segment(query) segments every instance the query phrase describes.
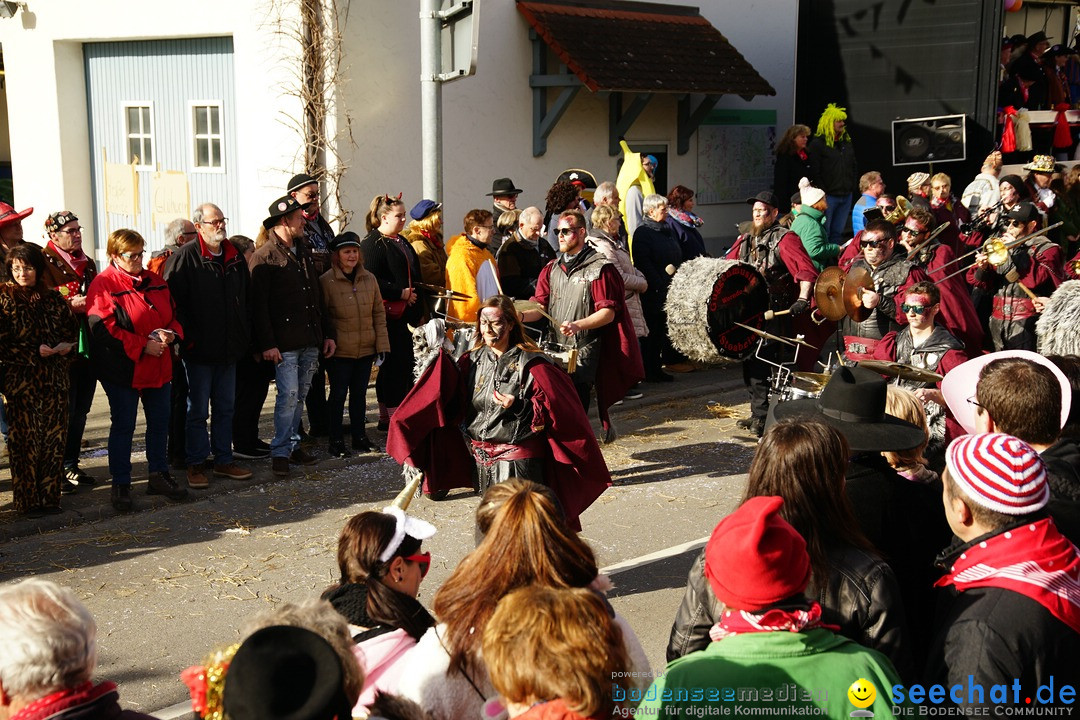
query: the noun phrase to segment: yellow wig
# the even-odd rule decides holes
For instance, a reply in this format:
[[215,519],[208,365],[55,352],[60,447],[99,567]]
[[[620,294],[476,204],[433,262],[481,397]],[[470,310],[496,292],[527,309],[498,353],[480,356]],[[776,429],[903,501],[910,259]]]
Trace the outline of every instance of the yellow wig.
[[846,108],[842,108],[831,102],[823,112],[819,120],[816,132],[816,136],[823,137],[826,144],[832,148],[837,140],[852,142],[846,126],[840,137],[836,137],[835,132],[835,122],[839,120],[847,120]]

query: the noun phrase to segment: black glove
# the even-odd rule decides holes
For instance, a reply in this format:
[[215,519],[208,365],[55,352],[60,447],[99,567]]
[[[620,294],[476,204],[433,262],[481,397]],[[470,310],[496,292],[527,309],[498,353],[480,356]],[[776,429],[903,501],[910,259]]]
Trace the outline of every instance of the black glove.
[[810,309],[810,305],[807,300],[800,298],[791,305],[789,311],[790,315],[794,317],[805,313]]

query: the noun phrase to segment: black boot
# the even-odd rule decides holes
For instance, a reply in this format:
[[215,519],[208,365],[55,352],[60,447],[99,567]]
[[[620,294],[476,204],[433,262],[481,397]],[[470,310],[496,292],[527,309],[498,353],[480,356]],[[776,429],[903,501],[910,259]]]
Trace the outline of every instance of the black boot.
[[130,491],[130,484],[113,484],[111,491],[111,504],[118,512],[127,512],[131,511],[133,506]]
[[187,489],[180,487],[167,471],[150,473],[147,489],[147,494],[152,495],[158,494],[166,496],[169,500],[178,501],[186,499],[188,494]]

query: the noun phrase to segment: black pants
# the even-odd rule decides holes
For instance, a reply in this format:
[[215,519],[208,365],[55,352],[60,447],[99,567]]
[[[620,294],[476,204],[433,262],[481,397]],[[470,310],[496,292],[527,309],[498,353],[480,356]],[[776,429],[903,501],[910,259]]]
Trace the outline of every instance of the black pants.
[[367,356],[360,358],[345,358],[331,357],[326,362],[326,374],[329,380],[330,390],[327,404],[329,441],[334,442],[343,442],[343,417],[346,398],[348,396],[351,434],[354,441],[366,437],[366,393],[375,356]]
[[639,339],[646,378],[656,377],[662,372],[663,358],[665,350],[671,347],[668,337],[666,314],[662,304],[643,303],[643,315],[648,328],[649,334]]
[[387,331],[391,350],[380,367],[376,382],[376,393],[378,401],[388,408],[395,408],[399,405],[413,385],[413,370],[415,363],[412,345],[412,338],[405,320],[391,320],[387,319]]
[[65,468],[74,467],[78,465],[82,442],[88,415],[91,409],[97,385],[97,380],[89,360],[80,357],[71,364],[69,372],[69,411],[67,437],[65,445],[63,463]]
[[308,417],[309,429],[312,435],[324,435],[328,433],[329,417],[329,410],[327,402],[327,371],[324,358],[320,355],[319,362],[311,381],[311,384],[305,402]]
[[171,409],[168,430],[168,456],[170,463],[176,462],[183,465],[186,461],[186,429],[188,386],[186,374],[183,363],[174,358],[171,397]]
[[259,439],[259,422],[268,391],[269,385],[275,376],[273,364],[265,361],[255,361],[250,354],[246,354],[237,362],[236,377],[236,395],[233,422],[233,448],[244,450],[254,449]]

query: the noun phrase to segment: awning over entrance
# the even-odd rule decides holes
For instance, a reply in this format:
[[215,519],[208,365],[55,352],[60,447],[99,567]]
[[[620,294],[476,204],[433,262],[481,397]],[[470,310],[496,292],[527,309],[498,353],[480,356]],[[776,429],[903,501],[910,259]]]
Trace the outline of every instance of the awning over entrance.
[[[534,155],[542,155],[546,148],[546,138],[580,87],[610,93],[611,119],[609,150],[614,156],[618,148],[618,141],[655,93],[679,95],[679,154],[687,152],[690,136],[722,95],[735,94],[747,99],[761,95],[776,95],[775,90],[711,23],[695,7],[637,2],[601,2],[593,0],[518,0],[517,7],[533,29],[534,65],[530,83],[534,91]],[[546,48],[550,48],[563,64],[562,73],[548,74]],[[564,88],[551,108],[547,107],[546,88]],[[633,96],[628,108],[623,109],[623,94]]]

